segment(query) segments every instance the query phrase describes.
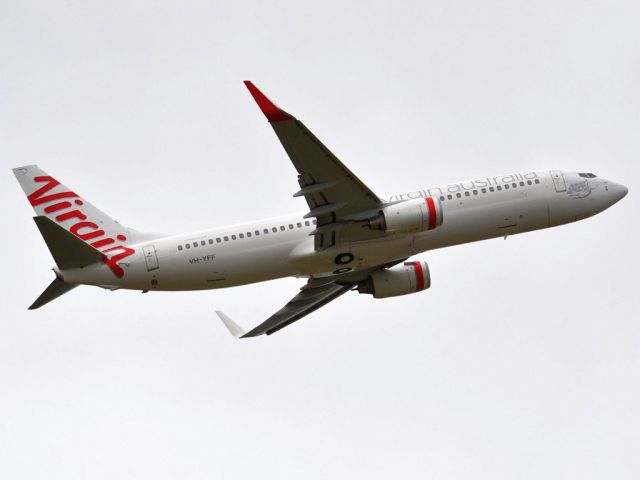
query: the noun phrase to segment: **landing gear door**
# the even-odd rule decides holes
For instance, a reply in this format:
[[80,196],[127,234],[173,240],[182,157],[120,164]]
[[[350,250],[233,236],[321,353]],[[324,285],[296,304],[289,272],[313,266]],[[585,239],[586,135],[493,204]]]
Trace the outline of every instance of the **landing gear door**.
[[557,170],[553,170],[549,172],[554,183],[554,185],[556,192],[565,192],[566,190],[566,186],[564,178],[562,171]]
[[158,270],[159,264],[155,247],[154,245],[149,245],[144,247],[143,246],[143,251],[148,272],[149,271]]

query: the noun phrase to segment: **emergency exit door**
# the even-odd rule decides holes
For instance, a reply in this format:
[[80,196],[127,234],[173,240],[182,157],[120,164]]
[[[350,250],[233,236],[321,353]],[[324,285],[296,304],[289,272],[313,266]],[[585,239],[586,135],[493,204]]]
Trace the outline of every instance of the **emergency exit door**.
[[551,170],[550,174],[554,183],[554,185],[556,192],[565,192],[566,190],[566,186],[564,178],[562,171],[556,170]]
[[159,264],[155,247],[156,246],[151,245],[143,247],[143,251],[147,268],[148,271],[152,271],[159,268]]

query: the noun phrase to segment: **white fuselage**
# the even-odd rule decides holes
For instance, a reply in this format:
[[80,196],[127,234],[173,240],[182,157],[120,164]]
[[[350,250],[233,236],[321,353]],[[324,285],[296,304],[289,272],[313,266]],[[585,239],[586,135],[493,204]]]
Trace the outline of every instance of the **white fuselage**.
[[562,171],[538,171],[490,177],[387,197],[384,201],[393,202],[428,196],[440,198],[443,211],[442,227],[415,234],[389,234],[379,239],[335,246],[315,252],[312,232],[315,227],[311,219],[304,219],[302,213],[184,234],[169,236],[131,246],[137,252],[120,264],[126,273],[117,279],[105,264],[59,272],[66,282],[87,284],[113,288],[148,290],[196,290],[229,287],[290,276],[308,277],[329,274],[337,269],[334,259],[340,252],[350,252],[356,257],[348,267],[357,270],[397,261],[428,250],[556,226],[586,218],[604,210],[624,196],[626,188],[601,178],[586,178],[575,172]]

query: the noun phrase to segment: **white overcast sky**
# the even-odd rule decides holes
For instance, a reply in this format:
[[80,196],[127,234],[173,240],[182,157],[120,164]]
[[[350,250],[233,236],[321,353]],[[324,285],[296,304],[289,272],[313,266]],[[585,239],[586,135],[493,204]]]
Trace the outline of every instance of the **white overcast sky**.
[[[0,479],[228,479],[283,478],[441,479],[640,478],[640,332],[638,212],[640,145],[640,7],[637,1],[297,2],[241,2],[53,2],[0,2],[0,191],[4,214],[0,316]],[[305,201],[290,197],[297,188],[296,174],[280,144],[241,82],[250,78],[281,106],[297,116],[376,192],[385,195],[487,175],[540,168],[589,170],[630,187],[629,196],[606,212],[585,221],[553,229],[421,254],[430,263],[434,287],[423,293],[384,301],[351,293],[274,336],[241,341],[231,338],[213,314],[220,308],[248,327],[265,319],[293,295],[302,281],[289,279],[220,291],[146,294],[81,287],[36,312],[25,309],[51,281],[53,261],[31,218],[32,212],[9,168],[34,162],[125,224],[143,231],[180,232],[305,210]]]

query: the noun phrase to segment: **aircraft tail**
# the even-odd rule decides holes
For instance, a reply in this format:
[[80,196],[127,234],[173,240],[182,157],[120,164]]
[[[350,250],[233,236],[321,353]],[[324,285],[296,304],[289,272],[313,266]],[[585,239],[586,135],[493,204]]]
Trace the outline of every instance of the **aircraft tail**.
[[[124,270],[118,262],[136,253],[134,244],[159,237],[159,235],[141,233],[125,227],[35,165],[29,165],[12,169],[15,175],[37,215],[34,219],[59,269],[79,268],[100,262],[105,263],[117,278],[124,276]],[[56,280],[47,288],[30,308],[34,309],[43,305],[74,288],[77,285],[65,283],[58,274]]]
[[79,195],[42,170],[36,165],[30,165],[12,169],[16,177],[37,215],[48,218],[93,247],[99,249],[121,243],[121,244],[134,243],[157,237],[158,235],[144,234],[125,227],[97,208],[84,198]]

